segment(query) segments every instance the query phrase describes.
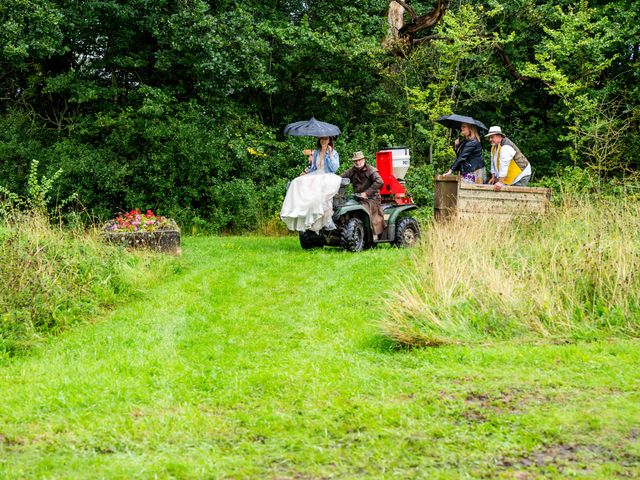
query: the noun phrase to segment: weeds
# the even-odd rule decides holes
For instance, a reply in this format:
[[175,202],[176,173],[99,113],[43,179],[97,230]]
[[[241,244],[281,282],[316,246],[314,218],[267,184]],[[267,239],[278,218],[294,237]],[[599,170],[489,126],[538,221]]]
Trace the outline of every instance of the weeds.
[[[0,308],[0,357],[17,353],[42,338],[58,333],[76,321],[89,319],[104,307],[114,304],[119,297],[134,290],[137,267],[141,267],[147,254],[133,255],[121,249],[105,245],[98,240],[95,230],[87,234],[76,213],[68,216],[76,228],[62,229],[61,209],[77,198],[75,194],[53,206],[52,187],[63,171],[59,170],[50,177],[38,176],[38,161],[33,159],[28,177],[26,195],[21,196],[0,186]],[[61,224],[57,227],[50,225],[53,218]],[[151,273],[143,266],[138,273]]]
[[640,333],[640,207],[637,202],[617,202],[601,200],[597,204],[574,201],[555,208],[546,218],[507,224],[460,222],[443,225],[436,224],[425,232],[423,244],[413,257],[410,275],[402,279],[400,288],[387,299],[388,318],[381,325],[388,336],[404,345],[421,346],[463,342],[473,342],[531,336],[553,339],[593,338],[614,335],[638,337]]
[[0,267],[0,355],[14,354],[46,336],[58,333],[77,321],[89,319],[102,308],[116,303],[119,296],[132,293],[135,282],[135,269],[143,263],[143,257],[100,243],[95,235],[65,230],[50,225],[45,215],[33,211],[29,213],[13,212],[0,223],[0,255],[3,260]]
[[262,219],[258,221],[258,226],[256,230],[256,234],[273,237],[278,237],[285,236],[290,234],[283,221],[282,221],[278,211],[278,213],[272,215]]
[[55,208],[51,206],[53,200],[51,196],[53,185],[62,174],[62,169],[57,170],[51,177],[42,176],[38,178],[38,173],[39,161],[34,159],[31,163],[27,184],[27,195],[21,196],[0,185],[0,195],[5,197],[4,202],[0,202],[0,213],[3,216],[10,214],[12,209],[16,207],[28,211],[34,212],[40,215],[48,215],[50,211],[55,211],[59,212],[64,207],[77,199],[76,192],[67,198],[57,202]]

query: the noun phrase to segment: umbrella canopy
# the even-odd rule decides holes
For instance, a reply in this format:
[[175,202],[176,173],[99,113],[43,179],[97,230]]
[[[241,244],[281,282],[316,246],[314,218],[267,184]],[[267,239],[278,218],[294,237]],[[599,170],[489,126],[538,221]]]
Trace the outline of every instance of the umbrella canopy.
[[284,133],[289,135],[296,136],[330,137],[338,136],[341,133],[339,128],[332,124],[316,120],[313,116],[309,121],[301,121],[288,124],[284,129]]
[[488,130],[486,126],[481,122],[469,116],[465,116],[456,114],[450,114],[452,115],[441,116],[435,121],[449,128],[455,128],[459,129],[461,123],[466,123],[471,125],[475,125],[481,129]]

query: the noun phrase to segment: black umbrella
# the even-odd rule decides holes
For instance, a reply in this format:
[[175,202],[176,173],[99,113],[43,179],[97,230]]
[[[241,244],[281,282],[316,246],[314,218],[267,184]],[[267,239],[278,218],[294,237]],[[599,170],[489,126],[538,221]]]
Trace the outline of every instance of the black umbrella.
[[441,116],[435,121],[449,128],[454,128],[459,129],[461,123],[466,123],[471,125],[475,125],[481,129],[488,130],[486,126],[481,122],[469,116],[465,116],[456,114],[450,114],[452,115]]
[[339,128],[332,124],[316,120],[313,116],[309,121],[301,121],[288,124],[284,129],[284,133],[294,136],[332,137],[339,135],[341,133]]

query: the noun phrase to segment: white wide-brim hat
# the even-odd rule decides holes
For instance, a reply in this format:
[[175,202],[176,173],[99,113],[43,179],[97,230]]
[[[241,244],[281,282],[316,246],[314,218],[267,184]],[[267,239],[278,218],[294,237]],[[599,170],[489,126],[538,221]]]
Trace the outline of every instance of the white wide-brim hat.
[[500,126],[491,126],[488,132],[485,136],[486,139],[492,135],[499,135],[504,136],[504,134],[502,131]]
[[364,159],[365,157],[362,151],[358,151],[354,153],[352,157],[352,161],[355,161],[359,159]]

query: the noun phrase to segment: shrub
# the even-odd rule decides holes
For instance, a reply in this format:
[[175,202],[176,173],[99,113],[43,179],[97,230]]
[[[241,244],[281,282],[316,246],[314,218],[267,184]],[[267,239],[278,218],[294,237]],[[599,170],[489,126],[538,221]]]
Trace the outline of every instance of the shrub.
[[552,198],[556,203],[567,199],[595,193],[598,188],[596,175],[591,171],[587,169],[575,166],[566,166],[556,170],[555,174],[551,176],[543,178],[537,185],[553,189],[554,194]]
[[412,196],[415,203],[421,207],[428,209],[433,209],[434,201],[435,177],[435,173],[434,166],[430,164],[425,164],[418,167],[411,167],[407,173],[406,184],[407,182],[407,189]]
[[214,188],[214,205],[211,206],[211,215],[212,223],[220,229],[233,231],[235,232],[252,229],[257,225],[259,214],[258,194],[255,183],[251,180],[233,179],[226,183],[218,185]]
[[52,228],[43,215],[34,213],[27,214],[15,213],[0,223],[0,279],[0,357],[21,351],[41,338],[62,331],[75,322],[88,320],[103,308],[115,303],[121,298],[134,291],[136,275],[147,270],[144,263],[145,256],[131,254],[123,250],[103,244],[90,235],[65,231],[59,228]]

